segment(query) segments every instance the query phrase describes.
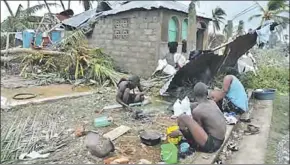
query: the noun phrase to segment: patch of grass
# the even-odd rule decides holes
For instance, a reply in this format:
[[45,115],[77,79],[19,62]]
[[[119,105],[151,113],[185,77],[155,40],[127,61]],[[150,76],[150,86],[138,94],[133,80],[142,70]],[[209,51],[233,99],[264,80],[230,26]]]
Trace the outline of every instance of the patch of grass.
[[272,119],[270,132],[267,149],[265,161],[266,164],[273,164],[277,162],[277,156],[276,151],[277,145],[282,138],[284,136],[289,133],[289,95],[277,95],[276,99],[274,101],[274,106],[272,115]]
[[256,76],[251,72],[246,73],[246,74],[241,76],[241,81],[246,88],[254,89],[265,88],[274,88],[278,90],[278,92],[287,93],[288,93],[289,89],[289,70],[288,68],[276,67],[263,65],[259,67],[259,69]]

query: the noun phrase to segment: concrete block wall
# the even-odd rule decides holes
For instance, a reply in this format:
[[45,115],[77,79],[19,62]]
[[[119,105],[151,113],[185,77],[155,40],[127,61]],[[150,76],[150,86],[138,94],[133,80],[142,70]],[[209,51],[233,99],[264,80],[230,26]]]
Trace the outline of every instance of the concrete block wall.
[[[112,56],[115,61],[117,66],[126,71],[132,74],[136,74],[145,77],[149,77],[157,66],[159,49],[159,44],[161,36],[161,30],[160,11],[156,10],[144,11],[137,10],[135,11],[129,11],[121,13],[115,15],[107,16],[101,19],[96,23],[92,36],[89,40],[89,45],[92,47],[100,47],[104,49],[106,53]],[[113,21],[117,19],[121,19],[124,18],[129,18],[129,34],[127,39],[114,39]]]

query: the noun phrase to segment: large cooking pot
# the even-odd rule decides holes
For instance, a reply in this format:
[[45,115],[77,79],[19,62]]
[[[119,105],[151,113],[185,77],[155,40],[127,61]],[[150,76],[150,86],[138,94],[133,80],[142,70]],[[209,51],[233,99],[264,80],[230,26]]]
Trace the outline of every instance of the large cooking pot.
[[140,136],[141,142],[146,145],[150,146],[154,146],[160,143],[161,141],[161,134],[155,131],[142,131],[139,136]]

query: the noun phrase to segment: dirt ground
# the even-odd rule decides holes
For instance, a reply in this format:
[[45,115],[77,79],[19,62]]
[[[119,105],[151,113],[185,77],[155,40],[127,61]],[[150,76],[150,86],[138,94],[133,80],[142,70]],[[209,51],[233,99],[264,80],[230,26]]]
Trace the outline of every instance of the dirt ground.
[[[114,129],[120,125],[125,125],[131,127],[130,131],[114,141],[115,146],[117,150],[115,154],[129,157],[131,163],[137,163],[141,159],[146,159],[155,163],[160,162],[160,146],[150,147],[145,147],[141,145],[138,133],[142,130],[148,129],[155,130],[165,133],[166,128],[176,123],[169,118],[170,114],[166,109],[168,105],[164,105],[155,102],[142,108],[142,109],[153,117],[150,117],[151,122],[142,123],[142,121],[137,121],[132,118],[129,113],[121,110],[109,110],[103,111],[100,115],[94,112],[100,110],[106,105],[116,104],[114,99],[115,90],[111,88],[107,88],[102,90],[97,94],[80,98],[64,100],[40,105],[33,105],[21,108],[13,109],[7,112],[1,112],[1,163],[46,163],[50,164],[61,163],[84,164],[103,163],[103,159],[99,159],[90,155],[86,149],[84,143],[85,137],[75,137],[74,132],[75,128],[80,125],[85,125],[85,130],[94,130],[102,134]],[[39,151],[42,153],[51,152],[48,158],[29,161],[21,161],[17,160],[21,153],[28,153],[32,151]],[[96,128],[92,125],[95,117],[106,115],[113,117],[114,123],[108,127],[102,128]]]

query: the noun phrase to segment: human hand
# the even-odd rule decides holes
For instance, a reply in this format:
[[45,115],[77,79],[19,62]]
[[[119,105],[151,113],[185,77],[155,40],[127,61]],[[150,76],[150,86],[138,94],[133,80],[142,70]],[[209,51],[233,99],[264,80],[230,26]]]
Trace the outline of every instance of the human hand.
[[220,101],[223,97],[223,95],[222,91],[219,91],[215,90],[211,92],[210,93],[209,95],[212,100],[216,102]]
[[176,130],[176,131],[171,132],[173,133],[168,134],[169,137],[174,138],[179,137],[177,136],[182,136],[182,134],[180,130]]
[[178,122],[179,121],[181,125],[187,127],[185,126],[189,125],[190,121],[192,120],[191,116],[185,114],[181,114],[178,118]]

